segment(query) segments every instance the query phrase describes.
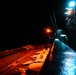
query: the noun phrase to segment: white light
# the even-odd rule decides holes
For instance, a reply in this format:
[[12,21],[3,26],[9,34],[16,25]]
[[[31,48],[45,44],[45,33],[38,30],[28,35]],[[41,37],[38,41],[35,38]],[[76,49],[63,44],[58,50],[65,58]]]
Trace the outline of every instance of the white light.
[[73,8],[64,8],[67,10],[73,10]]
[[67,35],[64,34],[59,35],[63,37]]
[[59,41],[58,37],[57,39],[56,37],[55,41]]
[[69,4],[70,7],[74,7],[75,5],[75,1],[71,1]]
[[68,12],[63,13],[66,14],[68,15]]

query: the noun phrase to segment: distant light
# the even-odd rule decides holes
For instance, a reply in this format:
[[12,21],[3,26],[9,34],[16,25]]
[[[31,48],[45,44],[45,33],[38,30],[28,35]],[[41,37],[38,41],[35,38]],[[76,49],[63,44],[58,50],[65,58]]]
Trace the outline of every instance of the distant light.
[[71,1],[69,4],[69,7],[74,7],[75,5],[75,1]]
[[69,10],[68,9],[66,13],[65,11],[65,14],[70,15],[72,15],[73,11],[74,10],[70,9]]
[[45,29],[46,33],[50,33],[53,32],[51,28],[47,28]]
[[68,15],[68,12],[63,13],[67,15]]
[[74,8],[64,8],[67,10],[72,10]]
[[62,29],[58,29],[57,31],[62,31]]
[[61,38],[65,38],[66,40],[67,42],[68,40],[68,39],[66,35],[65,34],[61,34],[60,37]]
[[56,38],[55,41],[59,41],[60,40]]
[[59,35],[63,37],[67,35],[64,34]]
[[47,33],[51,32],[51,30],[49,29],[47,29]]

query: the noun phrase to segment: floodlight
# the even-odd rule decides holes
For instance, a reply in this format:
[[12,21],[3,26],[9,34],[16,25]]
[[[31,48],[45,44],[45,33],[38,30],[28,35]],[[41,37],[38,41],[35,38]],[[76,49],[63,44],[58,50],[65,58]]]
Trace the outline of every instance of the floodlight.
[[69,4],[69,7],[74,7],[75,5],[75,1],[71,1]]

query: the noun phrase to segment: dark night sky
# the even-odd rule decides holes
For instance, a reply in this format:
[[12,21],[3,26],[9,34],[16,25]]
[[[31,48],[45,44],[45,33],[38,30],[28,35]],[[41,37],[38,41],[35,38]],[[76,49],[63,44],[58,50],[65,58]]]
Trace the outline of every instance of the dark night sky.
[[63,28],[63,27],[65,28],[64,14],[65,2],[66,4],[65,0],[31,0],[30,2],[30,0],[23,2],[22,0],[21,2],[17,1],[4,2],[2,3],[1,20],[1,26],[0,24],[1,28],[0,26],[1,30],[1,34],[0,38],[1,36],[0,42],[1,40],[1,49],[5,49],[19,46],[26,44],[31,44],[31,43],[35,44],[40,43],[45,43],[44,39],[45,41],[46,39],[46,34],[44,32],[44,27],[48,27],[49,26],[53,28],[52,21],[51,23],[50,18],[48,12],[48,8],[52,18],[53,16],[53,8],[56,16],[58,28]]

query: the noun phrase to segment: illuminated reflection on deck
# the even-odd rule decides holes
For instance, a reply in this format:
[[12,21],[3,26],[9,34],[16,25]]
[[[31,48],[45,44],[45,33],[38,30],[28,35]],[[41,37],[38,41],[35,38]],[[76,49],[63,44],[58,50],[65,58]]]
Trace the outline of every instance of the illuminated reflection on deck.
[[75,75],[76,71],[76,54],[73,52],[72,52],[66,51],[68,52],[64,52],[64,57],[65,57],[64,61],[63,59],[61,63],[63,64],[62,68],[61,69],[61,75]]
[[[48,75],[52,74],[50,75],[76,75],[76,52],[67,45],[62,42],[59,40],[55,40],[55,45],[54,50],[52,54],[53,54],[53,59],[49,70]],[[50,74],[49,74],[49,73],[50,73]]]

